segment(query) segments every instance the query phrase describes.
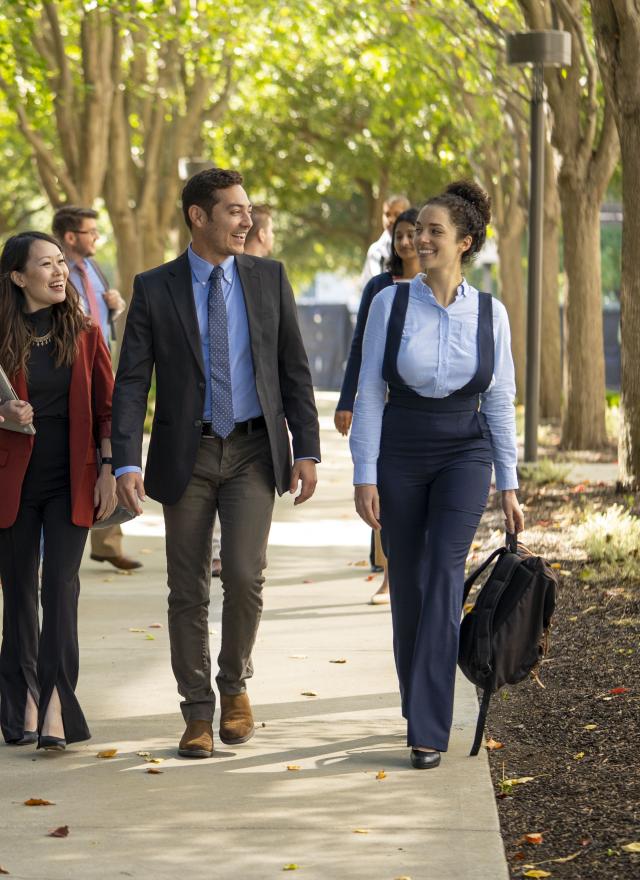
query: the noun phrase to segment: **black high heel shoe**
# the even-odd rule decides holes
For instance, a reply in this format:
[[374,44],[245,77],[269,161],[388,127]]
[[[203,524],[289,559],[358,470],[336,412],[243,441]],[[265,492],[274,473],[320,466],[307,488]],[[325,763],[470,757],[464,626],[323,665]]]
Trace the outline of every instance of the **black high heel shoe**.
[[8,745],[19,746],[31,744],[35,744],[38,740],[38,735],[37,731],[27,731],[25,730],[22,737],[17,740],[10,741],[7,743]]
[[64,751],[66,748],[66,739],[45,735],[41,735],[38,740],[38,748],[54,751]]
[[437,767],[440,763],[441,759],[441,755],[439,751],[429,751],[431,752],[420,751],[412,748],[410,756],[411,764],[414,769],[429,769]]

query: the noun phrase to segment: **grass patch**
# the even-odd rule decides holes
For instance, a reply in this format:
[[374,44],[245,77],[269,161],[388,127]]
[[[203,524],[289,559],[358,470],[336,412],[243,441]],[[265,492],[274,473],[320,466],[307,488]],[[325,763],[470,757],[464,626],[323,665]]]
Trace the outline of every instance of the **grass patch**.
[[591,512],[576,529],[576,539],[583,548],[590,560],[611,563],[628,563],[637,562],[640,545],[640,519],[629,513],[621,504],[613,504],[603,512]]
[[545,456],[537,462],[531,463],[521,463],[518,467],[518,472],[523,481],[539,486],[565,482],[572,466],[556,462]]

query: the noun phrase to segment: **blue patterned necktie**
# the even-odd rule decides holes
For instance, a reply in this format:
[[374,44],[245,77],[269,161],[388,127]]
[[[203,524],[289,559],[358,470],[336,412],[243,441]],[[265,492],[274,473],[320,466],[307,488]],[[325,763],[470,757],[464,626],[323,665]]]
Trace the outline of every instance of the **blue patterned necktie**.
[[211,387],[212,430],[220,437],[226,438],[235,428],[233,407],[228,335],[227,312],[222,287],[223,270],[221,266],[215,266],[209,278],[208,306],[209,356]]

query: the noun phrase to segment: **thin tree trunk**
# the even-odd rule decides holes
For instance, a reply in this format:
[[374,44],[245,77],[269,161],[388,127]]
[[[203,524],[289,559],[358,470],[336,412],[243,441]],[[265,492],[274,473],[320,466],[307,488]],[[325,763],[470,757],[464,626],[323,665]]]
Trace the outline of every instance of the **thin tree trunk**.
[[562,430],[562,447],[566,449],[596,449],[604,447],[607,441],[605,423],[605,385],[600,258],[600,229],[599,204],[586,189],[572,186],[572,182],[561,175],[559,180],[561,196],[564,239],[564,254],[568,285],[566,303],[566,340],[567,352],[565,402]]
[[511,332],[511,345],[515,368],[516,380],[516,395],[519,402],[523,402],[525,394],[526,368],[525,319],[525,305],[526,299],[522,260],[522,253],[524,217],[520,229],[516,229],[515,234],[502,234],[498,231],[497,242],[501,299],[508,313]]
[[558,286],[559,268],[559,244],[560,206],[553,148],[548,142],[545,150],[544,201],[543,239],[544,243],[543,265],[542,320],[541,351],[540,399],[540,417],[546,419],[557,419],[561,418],[562,404],[561,339]]
[[638,269],[640,258],[640,212],[638,204],[637,183],[640,178],[640,112],[637,108],[633,114],[620,114],[620,135],[623,170],[623,203],[624,213],[622,243],[621,316],[621,338],[622,360],[621,382],[622,390],[621,400],[622,410],[619,437],[619,471],[621,484],[628,489],[640,489],[640,273]]

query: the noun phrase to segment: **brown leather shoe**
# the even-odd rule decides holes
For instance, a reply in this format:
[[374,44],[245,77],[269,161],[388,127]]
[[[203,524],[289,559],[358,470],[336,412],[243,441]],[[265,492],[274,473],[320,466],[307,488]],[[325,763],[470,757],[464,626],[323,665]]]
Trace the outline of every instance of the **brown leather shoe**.
[[91,553],[90,558],[95,561],[100,562],[108,562],[118,569],[125,570],[132,570],[142,568],[142,563],[125,556],[103,556]]
[[201,720],[193,720],[188,722],[184,733],[180,741],[178,749],[178,754],[185,757],[192,758],[210,758],[213,754],[213,738],[212,725],[210,722]]
[[220,695],[221,707],[221,714],[219,734],[221,741],[228,745],[236,745],[248,741],[254,734],[254,722],[247,692],[235,695]]

